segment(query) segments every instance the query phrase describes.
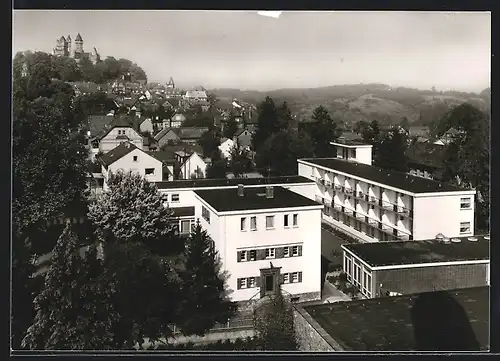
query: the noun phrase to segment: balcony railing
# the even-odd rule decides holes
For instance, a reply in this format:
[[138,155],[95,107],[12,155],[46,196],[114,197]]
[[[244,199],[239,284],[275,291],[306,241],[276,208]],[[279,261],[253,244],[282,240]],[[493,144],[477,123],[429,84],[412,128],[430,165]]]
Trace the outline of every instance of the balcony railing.
[[344,190],[346,194],[352,195],[353,194],[353,190],[349,188],[345,188],[345,190]]
[[343,189],[343,187],[341,185],[337,184],[335,184],[334,187],[334,189],[338,191],[342,191]]
[[327,180],[325,180],[325,186],[331,187],[332,184],[333,183]]
[[323,204],[329,207],[331,207],[332,202],[330,201],[332,200],[324,199],[323,203],[325,203]]
[[382,207],[385,209],[389,210],[393,210],[394,208],[392,203],[386,201],[382,201]]

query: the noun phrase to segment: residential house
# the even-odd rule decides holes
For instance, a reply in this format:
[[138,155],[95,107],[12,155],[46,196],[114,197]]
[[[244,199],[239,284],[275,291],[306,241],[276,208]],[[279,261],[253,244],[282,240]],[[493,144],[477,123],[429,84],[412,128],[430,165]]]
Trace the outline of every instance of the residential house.
[[[440,352],[467,351],[471,352],[486,351],[490,350],[490,288],[485,286],[444,291],[440,290],[399,296],[357,300],[330,304],[294,305],[294,323],[299,345],[299,350],[303,352],[332,352],[336,351],[357,352]],[[346,323],[347,327],[338,327]]]
[[[186,116],[184,114],[180,113],[176,113],[170,120],[168,127],[178,128],[181,127],[185,120],[186,120]],[[165,128],[165,123],[164,126]],[[168,120],[167,121],[168,123]]]
[[114,118],[112,123],[97,139],[99,143],[99,152],[106,153],[115,148],[122,143],[126,142],[130,142],[137,147],[142,149],[144,139],[134,127],[135,119],[134,117],[126,116],[119,116]]
[[221,143],[218,148],[219,149],[221,153],[223,158],[228,159],[230,159],[231,155],[231,152],[235,144],[235,143],[232,139],[226,138],[222,138],[221,141]]
[[411,175],[371,166],[371,145],[363,145],[332,143],[344,158],[314,158],[298,160],[298,174],[316,181],[317,185],[316,199],[325,205],[323,213],[323,220],[338,229],[358,239],[369,242],[396,240],[421,240],[430,239],[440,232],[450,237],[472,236],[474,232],[474,198],[476,193],[475,189],[466,189]]
[[420,137],[429,138],[430,136],[430,130],[428,126],[417,126],[413,125],[409,127],[408,133],[410,137]]
[[489,285],[490,249],[490,235],[447,238],[440,234],[433,239],[416,242],[387,242],[348,244],[342,246],[343,252],[343,268],[349,282],[356,286],[364,296],[368,298],[381,297],[396,294],[407,294],[434,291],[485,286]]
[[206,91],[202,90],[188,90],[190,91],[186,91],[186,93],[184,96],[185,99],[189,101],[207,101],[208,97],[207,96]]
[[444,159],[446,148],[441,145],[437,145],[428,142],[422,143],[417,142],[410,145],[407,150],[406,155],[408,160],[409,174],[430,179],[441,181],[443,180],[444,165]]
[[122,143],[110,151],[104,154],[98,158],[102,166],[101,172],[104,179],[103,190],[108,189],[107,180],[109,172],[114,173],[118,172],[118,171],[138,173],[150,182],[158,182],[163,180],[163,163],[132,143],[128,141]]
[[188,152],[184,150],[179,151],[175,152],[175,161],[179,164],[180,168],[180,178],[182,179],[205,178],[207,164],[205,160],[196,152]]
[[163,181],[173,181],[175,178],[175,162],[174,153],[167,151],[149,151],[148,154],[162,162],[163,166]]
[[235,134],[234,142],[238,144],[242,149],[251,149],[252,147],[252,133],[247,129],[242,129]]
[[234,291],[230,296],[233,301],[245,301],[262,298],[277,291],[279,286],[298,301],[308,301],[321,299],[321,205],[303,196],[282,187],[262,187],[246,188],[241,184],[237,189],[223,189],[195,190],[195,217],[200,220],[201,227],[207,231],[220,255],[223,270],[228,271],[229,277],[227,281],[228,287]]
[[205,127],[179,127],[177,128],[165,128],[156,135],[155,139],[158,143],[160,147],[166,144],[180,142],[191,144],[196,144],[204,133],[209,129]]
[[139,124],[141,133],[142,132],[148,132],[151,134],[153,134],[153,124],[151,118],[142,118]]
[[449,144],[459,135],[464,132],[462,132],[452,127],[446,131],[440,139],[442,143],[446,144],[445,145]]

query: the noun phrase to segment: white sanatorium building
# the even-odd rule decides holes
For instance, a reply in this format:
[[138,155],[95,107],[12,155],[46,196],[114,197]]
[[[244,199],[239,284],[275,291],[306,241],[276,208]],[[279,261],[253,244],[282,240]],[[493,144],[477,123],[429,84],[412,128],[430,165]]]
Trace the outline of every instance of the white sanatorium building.
[[474,202],[475,190],[458,188],[435,181],[398,172],[385,170],[371,165],[371,146],[355,142],[332,143],[337,149],[337,158],[298,159],[298,174],[316,182],[316,200],[324,204],[323,220],[359,239],[370,242],[396,240],[420,240],[431,239],[440,233],[450,237],[473,235],[474,229]]
[[223,269],[229,272],[228,286],[234,291],[231,296],[234,301],[246,301],[252,298],[258,298],[275,289],[278,282],[284,283],[282,288],[300,301],[320,299],[321,290],[321,210],[324,206],[314,201],[315,182],[299,176],[252,179],[208,179],[162,182],[155,183],[165,199],[165,205],[171,208],[179,224],[180,233],[187,234],[198,220],[214,241],[223,263]]
[[283,284],[282,289],[301,301],[321,299],[321,211],[323,206],[310,199],[284,188],[271,186],[247,188],[241,185],[236,189],[196,190],[195,197],[202,207],[195,207],[196,217],[201,219],[201,224],[214,241],[223,263],[223,268],[229,272],[228,286],[233,290],[232,299],[236,301],[243,301],[275,292],[279,283]]

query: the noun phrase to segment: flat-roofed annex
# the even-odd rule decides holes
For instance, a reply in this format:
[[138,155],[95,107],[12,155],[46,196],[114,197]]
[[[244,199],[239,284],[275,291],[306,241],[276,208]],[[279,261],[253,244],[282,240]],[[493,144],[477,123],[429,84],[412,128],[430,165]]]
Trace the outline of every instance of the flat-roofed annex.
[[[454,241],[445,242],[437,240],[408,241],[396,242],[381,242],[350,244],[342,245],[343,250],[353,255],[369,266],[373,269],[381,268],[389,266],[400,266],[419,265],[458,262],[483,261],[488,261],[490,258],[490,246],[489,237],[485,236],[468,236],[464,237],[451,238]],[[455,241],[460,239],[460,243]]]

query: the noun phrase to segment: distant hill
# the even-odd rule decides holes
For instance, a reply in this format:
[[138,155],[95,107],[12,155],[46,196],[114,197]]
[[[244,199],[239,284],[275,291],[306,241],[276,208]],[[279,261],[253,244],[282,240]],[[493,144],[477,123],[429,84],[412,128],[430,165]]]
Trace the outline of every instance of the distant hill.
[[241,90],[237,89],[214,89],[209,91],[217,96],[223,103],[236,98],[252,104],[257,104],[267,96],[271,96],[275,101],[280,103],[286,101],[293,112],[297,114],[302,121],[307,121],[316,107],[322,105],[327,108],[334,117],[351,124],[361,120],[368,121],[377,120],[383,124],[390,124],[399,123],[404,116],[412,123],[419,124],[430,124],[437,120],[452,107],[467,102],[485,111],[490,107],[491,92],[489,88],[484,90],[479,94],[453,91],[441,92],[400,87],[394,88],[385,84],[356,84],[352,85],[339,85],[326,87],[305,89],[281,89],[265,92]]

